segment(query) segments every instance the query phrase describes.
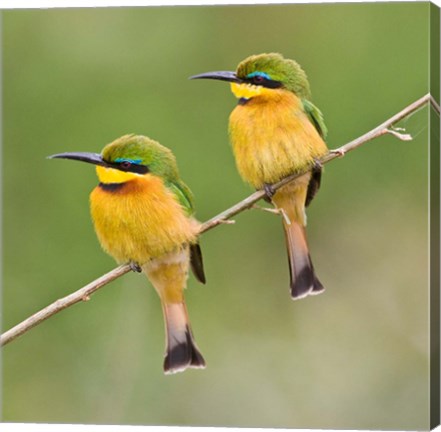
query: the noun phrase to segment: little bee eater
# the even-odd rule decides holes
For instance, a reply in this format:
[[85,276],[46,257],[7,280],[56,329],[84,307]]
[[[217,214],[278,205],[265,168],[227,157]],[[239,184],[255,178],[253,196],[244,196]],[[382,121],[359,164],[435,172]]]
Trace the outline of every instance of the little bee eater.
[[70,159],[95,164],[99,183],[90,196],[91,213],[96,232],[103,249],[119,263],[129,263],[133,270],[144,273],[154,286],[161,300],[166,328],[166,351],[163,370],[168,374],[182,371],[188,368],[205,368],[205,362],[194,341],[189,321],[183,294],[190,266],[198,281],[205,283],[202,257],[197,238],[200,224],[193,218],[194,209],[192,193],[179,177],[176,161],[171,151],[157,142],[141,135],[126,135],[105,146],[101,154],[79,152],[55,154],[49,158]]
[[[322,114],[317,107],[312,104],[309,85],[306,75],[298,63],[275,53],[250,56],[238,65],[236,72],[222,71],[205,73],[193,76],[192,79],[214,79],[230,82],[232,92],[238,99],[238,105],[231,113],[229,121],[229,132],[238,170],[243,179],[257,189],[264,189],[272,202],[284,215],[284,226],[289,259],[291,295],[293,299],[299,299],[308,295],[320,293],[325,289],[316,276],[310,256],[305,233],[306,220],[305,209],[309,204],[320,186],[321,167],[317,159],[329,152],[324,141],[327,132]],[[271,187],[272,184],[291,174],[308,170],[308,172],[275,192]]]

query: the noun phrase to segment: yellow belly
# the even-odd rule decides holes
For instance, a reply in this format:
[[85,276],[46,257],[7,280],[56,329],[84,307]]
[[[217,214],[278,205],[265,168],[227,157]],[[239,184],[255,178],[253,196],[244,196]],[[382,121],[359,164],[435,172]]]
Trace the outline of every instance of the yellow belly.
[[180,303],[184,301],[183,289],[185,288],[188,275],[189,263],[190,262],[189,247],[185,246],[178,251],[166,254],[159,258],[149,261],[141,267],[155,288],[163,302],[167,304],[174,303]]
[[175,199],[172,193],[168,191],[159,178],[150,175],[143,178],[135,179],[128,182],[118,191],[107,191],[97,186],[90,195],[91,212],[96,232],[103,249],[115,258],[117,262],[122,263],[133,261],[141,265],[152,259],[180,249],[186,244],[195,242],[199,224],[193,219],[187,216],[181,206]]
[[243,179],[256,188],[262,188],[264,183],[273,183],[294,172],[303,170],[310,166],[315,159],[327,153],[327,146],[303,110],[300,101],[293,93],[282,90],[273,90],[261,96],[250,99],[246,104],[237,106],[230,115],[229,131],[238,170]]

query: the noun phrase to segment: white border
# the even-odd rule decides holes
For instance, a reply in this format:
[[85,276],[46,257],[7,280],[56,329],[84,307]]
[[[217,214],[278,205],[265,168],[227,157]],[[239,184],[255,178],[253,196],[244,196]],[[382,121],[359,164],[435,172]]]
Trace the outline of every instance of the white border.
[[[316,3],[361,3],[365,1],[361,0],[298,0],[294,1],[284,0],[128,0],[124,2],[120,0],[1,0],[0,9],[40,8],[80,7],[91,7],[144,6],[174,6],[172,5],[182,6],[186,5],[191,6],[198,5],[202,6],[207,5],[242,5],[265,4],[283,4]],[[417,2],[428,2],[428,0],[380,0],[376,2]],[[432,0],[432,3],[441,6],[441,0]]]
[[[294,1],[284,0],[191,0],[132,0],[124,2],[119,0],[3,0],[0,5],[0,10],[11,9],[23,9],[81,7],[108,7],[151,6],[181,6],[185,5],[192,6],[197,5],[201,6],[210,5],[235,5],[272,4],[294,4],[317,3],[363,3],[362,0],[299,0]],[[20,423],[1,423],[1,429],[6,432],[92,432],[134,432],[151,431],[182,432],[192,432],[196,430],[202,432],[250,432],[258,430],[249,428],[199,427],[137,426],[101,425],[42,424]],[[378,2],[427,2],[427,0],[379,0]],[[291,432],[293,429],[274,429],[278,432]],[[298,432],[311,432],[319,430],[295,429]],[[440,7],[441,0],[432,0],[430,1]],[[441,427],[437,427],[434,431],[441,432]],[[354,430],[347,430],[346,432],[357,432]]]

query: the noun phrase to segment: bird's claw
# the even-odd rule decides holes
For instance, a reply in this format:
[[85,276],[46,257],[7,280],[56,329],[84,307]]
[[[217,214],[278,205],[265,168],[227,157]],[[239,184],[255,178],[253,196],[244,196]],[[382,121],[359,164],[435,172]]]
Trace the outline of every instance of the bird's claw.
[[130,267],[133,272],[141,273],[142,272],[142,268],[139,266],[140,265],[134,262],[132,260],[129,264]]
[[312,167],[312,171],[314,172],[321,171],[323,167],[323,165],[319,159],[315,158],[314,158]]
[[265,193],[265,198],[264,196],[265,201],[269,202],[270,204],[272,201],[272,199],[276,192],[271,184],[267,183],[264,183],[263,188],[263,189]]

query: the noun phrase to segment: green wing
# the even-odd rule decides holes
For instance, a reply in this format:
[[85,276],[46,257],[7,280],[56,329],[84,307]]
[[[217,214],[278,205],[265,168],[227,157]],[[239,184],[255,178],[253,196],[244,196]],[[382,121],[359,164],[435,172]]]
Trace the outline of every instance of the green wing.
[[186,184],[179,180],[172,181],[166,182],[166,185],[170,191],[174,194],[179,203],[183,206],[186,211],[188,215],[192,215],[195,211],[194,206],[193,195],[191,191]]
[[[306,114],[307,114],[309,119],[319,133],[322,138],[325,139],[327,134],[327,128],[324,122],[323,115],[319,109],[307,99],[302,99],[303,106]],[[319,189],[320,185],[322,168],[320,167],[312,169],[312,175],[308,186],[306,199],[305,206],[308,206],[312,200]]]
[[[186,184],[179,180],[165,182],[168,189],[173,192],[178,201],[184,208],[190,217],[195,212],[193,198],[193,194]],[[191,268],[197,280],[204,284],[206,283],[206,279],[204,271],[202,255],[199,243],[198,242],[190,245],[190,262]]]
[[319,109],[313,104],[309,101],[305,99],[302,99],[303,106],[305,111],[309,118],[323,139],[325,139],[327,134],[327,128],[324,122],[323,115]]

